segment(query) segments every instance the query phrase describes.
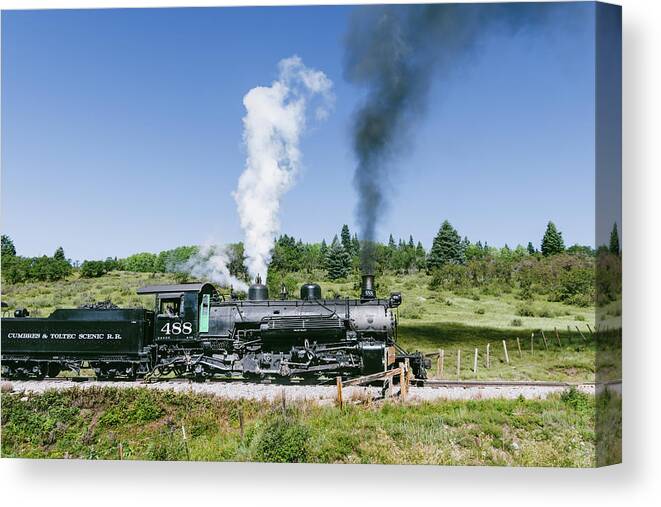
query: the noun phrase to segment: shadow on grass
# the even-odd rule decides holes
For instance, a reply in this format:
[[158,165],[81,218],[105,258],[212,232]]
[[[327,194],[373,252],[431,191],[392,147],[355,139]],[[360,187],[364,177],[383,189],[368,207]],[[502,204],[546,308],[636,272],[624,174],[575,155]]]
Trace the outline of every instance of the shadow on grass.
[[[481,346],[490,343],[520,339],[522,346],[530,347],[531,333],[535,334],[535,346],[542,348],[545,344],[540,330],[526,329],[507,329],[472,326],[461,324],[440,322],[436,323],[422,322],[418,323],[400,322],[398,333],[398,343],[405,348],[418,349],[424,351],[434,351],[442,347],[448,347],[470,345]],[[561,346],[595,347],[590,336],[584,334],[585,338],[578,333],[558,330],[558,334]],[[558,339],[554,331],[544,331],[548,346],[557,347]]]

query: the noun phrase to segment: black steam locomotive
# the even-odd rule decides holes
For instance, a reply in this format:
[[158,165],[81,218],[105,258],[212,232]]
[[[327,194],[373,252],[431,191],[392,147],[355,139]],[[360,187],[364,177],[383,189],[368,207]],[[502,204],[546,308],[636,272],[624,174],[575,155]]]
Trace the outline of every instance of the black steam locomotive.
[[364,275],[360,299],[322,299],[321,288],[316,283],[301,286],[300,299],[288,299],[284,292],[279,299],[269,299],[268,288],[258,280],[248,288],[247,301],[223,296],[209,283],[151,286],[138,289],[138,294],[154,294],[155,310],[135,309],[57,309],[48,318],[29,318],[24,311],[17,311],[16,318],[2,318],[2,376],[6,378],[41,378],[57,376],[63,369],[80,372],[81,368],[91,367],[100,379],[131,379],[171,374],[202,379],[218,376],[242,376],[248,378],[284,378],[318,376],[357,376],[387,370],[408,358],[415,378],[425,378],[426,364],[422,353],[405,353],[396,343],[397,322],[394,309],[401,304],[401,295],[393,292],[388,299],[376,298],[373,275]]

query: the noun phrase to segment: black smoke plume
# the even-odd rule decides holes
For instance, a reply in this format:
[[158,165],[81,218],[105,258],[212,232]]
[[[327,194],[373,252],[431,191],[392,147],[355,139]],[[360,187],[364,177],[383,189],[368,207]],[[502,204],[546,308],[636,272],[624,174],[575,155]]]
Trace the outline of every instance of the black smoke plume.
[[390,175],[397,157],[408,145],[417,120],[425,110],[427,95],[432,77],[444,78],[476,52],[481,36],[488,31],[501,29],[511,33],[540,22],[557,6],[546,4],[438,4],[440,5],[384,6],[358,8],[352,17],[346,41],[345,76],[351,82],[364,87],[367,92],[365,100],[355,114],[353,124],[353,146],[357,159],[354,183],[358,193],[357,217],[363,246],[361,250],[361,267],[364,272],[372,272],[374,267],[373,247],[378,221],[386,209]]

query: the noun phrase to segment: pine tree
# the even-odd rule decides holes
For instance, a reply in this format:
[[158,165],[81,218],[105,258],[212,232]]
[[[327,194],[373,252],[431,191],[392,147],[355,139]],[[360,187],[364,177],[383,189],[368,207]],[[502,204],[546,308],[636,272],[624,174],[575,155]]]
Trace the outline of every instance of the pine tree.
[[345,250],[336,235],[328,250],[326,258],[327,274],[329,279],[334,280],[346,277],[350,271],[351,259],[349,255]]
[[360,253],[360,242],[356,233],[354,233],[352,240],[352,252],[354,256],[358,256]]
[[424,258],[426,255],[425,249],[424,248],[421,242],[420,241],[417,243],[416,250],[416,257],[420,257]]
[[9,236],[5,235],[1,235],[1,252],[0,252],[3,257],[8,256],[16,256],[16,250],[12,240]]
[[531,255],[533,255],[537,252],[536,251],[532,243],[533,242],[528,242],[527,248],[527,252]]
[[328,246],[325,240],[326,239],[322,239],[322,244],[321,242],[319,253],[321,261],[321,266],[319,266],[323,269],[326,269],[326,265],[328,250]]
[[460,235],[446,219],[439,229],[438,233],[434,239],[427,263],[429,269],[439,268],[446,264],[458,264],[463,262],[463,255]]
[[547,225],[547,228],[543,237],[541,245],[541,251],[544,256],[549,256],[561,253],[565,250],[565,247],[561,232],[559,232],[553,222],[549,221]]
[[620,255],[620,249],[619,236],[616,222],[615,224],[614,222],[610,237],[609,248],[610,253],[616,255]]
[[388,244],[388,248],[392,250],[393,250],[396,248],[396,244],[394,238],[392,234],[390,234]]
[[346,252],[350,255],[352,254],[352,246],[351,237],[348,225],[344,224],[341,230],[341,241],[342,245]]
[[66,260],[65,255],[63,248],[61,246],[57,248],[53,256],[54,259],[57,260]]
[[413,249],[415,248],[415,244],[412,235],[410,235],[408,244],[409,248]]
[[465,263],[466,259],[466,254],[471,245],[471,243],[468,238],[469,237],[465,236],[461,243],[461,256],[460,263]]

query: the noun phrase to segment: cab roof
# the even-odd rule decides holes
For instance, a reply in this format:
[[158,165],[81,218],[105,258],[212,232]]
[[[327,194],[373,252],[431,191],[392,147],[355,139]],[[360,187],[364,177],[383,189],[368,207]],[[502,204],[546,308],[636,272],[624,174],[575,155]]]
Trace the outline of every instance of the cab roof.
[[216,293],[217,291],[213,285],[209,283],[186,283],[184,284],[156,285],[147,286],[137,289],[136,293],[140,295],[153,294],[163,294],[174,293],[193,292],[202,293],[200,292],[209,293]]

